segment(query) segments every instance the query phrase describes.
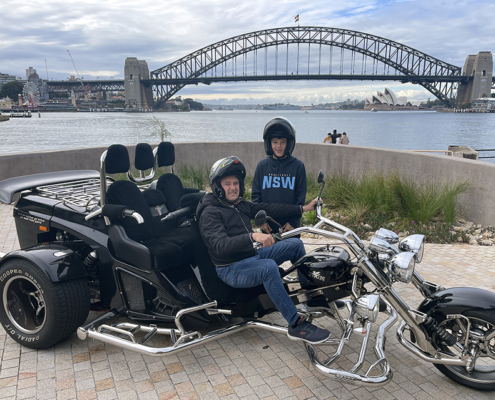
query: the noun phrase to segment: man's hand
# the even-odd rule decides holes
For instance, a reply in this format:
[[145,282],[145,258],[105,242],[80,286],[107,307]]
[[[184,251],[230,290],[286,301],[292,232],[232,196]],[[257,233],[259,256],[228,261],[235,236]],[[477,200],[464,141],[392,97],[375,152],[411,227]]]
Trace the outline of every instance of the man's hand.
[[272,231],[272,230],[269,224],[267,223],[269,222],[266,222],[260,227],[263,232],[267,233],[271,233]]
[[253,240],[262,244],[262,247],[268,247],[272,246],[275,242],[275,241],[271,234],[257,233],[253,233],[252,236]]
[[308,204],[304,206],[303,207],[303,212],[307,212],[314,211],[315,209],[315,205],[318,200],[318,198],[316,198],[313,200]]
[[292,230],[295,228],[291,226],[290,223],[287,222],[282,228],[283,232],[287,232]]

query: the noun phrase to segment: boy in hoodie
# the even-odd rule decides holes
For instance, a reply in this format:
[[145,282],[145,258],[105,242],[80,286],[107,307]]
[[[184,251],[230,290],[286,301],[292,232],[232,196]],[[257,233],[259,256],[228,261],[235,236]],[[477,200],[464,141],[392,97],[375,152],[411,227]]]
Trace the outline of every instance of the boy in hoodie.
[[[252,203],[289,204],[304,206],[307,188],[305,167],[303,163],[292,155],[296,140],[295,127],[284,117],[275,117],[266,124],[263,134],[264,145],[265,151],[268,157],[258,163],[256,168],[252,186]],[[287,217],[274,218],[283,227],[284,233],[300,226],[300,216],[295,215]],[[265,233],[278,232],[278,227],[269,221],[261,228]]]

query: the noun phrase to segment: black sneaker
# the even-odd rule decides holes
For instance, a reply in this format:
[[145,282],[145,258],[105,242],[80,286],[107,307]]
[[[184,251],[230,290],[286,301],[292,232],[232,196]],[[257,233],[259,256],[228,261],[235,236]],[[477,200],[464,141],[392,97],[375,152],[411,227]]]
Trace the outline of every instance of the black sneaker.
[[305,318],[297,323],[296,327],[289,326],[288,330],[288,334],[289,339],[294,340],[302,340],[314,344],[321,343],[325,341],[329,338],[331,334],[328,330],[319,328],[309,322]]

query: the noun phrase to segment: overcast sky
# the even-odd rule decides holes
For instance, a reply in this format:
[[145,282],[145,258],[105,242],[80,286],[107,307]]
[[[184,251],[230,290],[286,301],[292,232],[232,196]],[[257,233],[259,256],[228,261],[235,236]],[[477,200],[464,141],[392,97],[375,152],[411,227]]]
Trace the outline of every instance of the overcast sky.
[[[296,25],[293,18],[299,13],[301,26],[317,26],[343,28],[369,33],[402,43],[447,62],[462,67],[467,55],[483,51],[495,51],[495,0],[489,0],[410,0],[277,1],[251,0],[247,1],[143,0],[82,0],[75,2],[52,0],[21,2],[17,0],[0,0],[0,72],[25,77],[25,69],[30,66],[36,69],[41,78],[46,79],[45,58],[50,79],[64,79],[76,73],[67,53],[69,49],[80,73],[85,79],[108,78],[123,78],[125,57],[136,57],[147,61],[150,71],[166,65],[202,47],[236,35],[264,29]],[[177,94],[204,101],[257,102],[290,102],[300,104],[341,100],[349,98],[361,100],[386,86],[411,100],[424,100],[432,95],[420,86],[393,82],[305,81],[294,82],[278,81],[277,82],[223,83],[187,87]]]

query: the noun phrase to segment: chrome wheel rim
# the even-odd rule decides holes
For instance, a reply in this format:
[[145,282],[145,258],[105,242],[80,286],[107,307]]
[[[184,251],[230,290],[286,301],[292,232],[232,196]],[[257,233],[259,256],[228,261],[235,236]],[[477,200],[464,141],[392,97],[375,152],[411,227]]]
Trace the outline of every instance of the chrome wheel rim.
[[46,321],[46,304],[41,289],[37,288],[30,280],[22,276],[17,276],[10,279],[6,284],[3,291],[3,302],[5,311],[11,323],[21,332],[32,335],[38,333],[43,327]]
[[[478,337],[469,336],[469,342],[473,343],[477,342],[479,349],[474,368],[472,372],[468,372],[465,367],[461,366],[445,365],[446,368],[456,375],[466,380],[476,383],[495,383],[495,337],[488,341],[479,340],[480,334],[485,334],[494,330],[495,325],[486,321],[476,318],[469,318],[471,325],[471,331],[478,334]],[[445,321],[439,324],[455,337],[461,343],[465,343],[466,336],[465,332],[466,326],[459,326],[464,323],[456,319],[452,321]],[[453,347],[448,347],[443,344],[442,346],[444,350],[458,354],[458,352],[452,351]]]

